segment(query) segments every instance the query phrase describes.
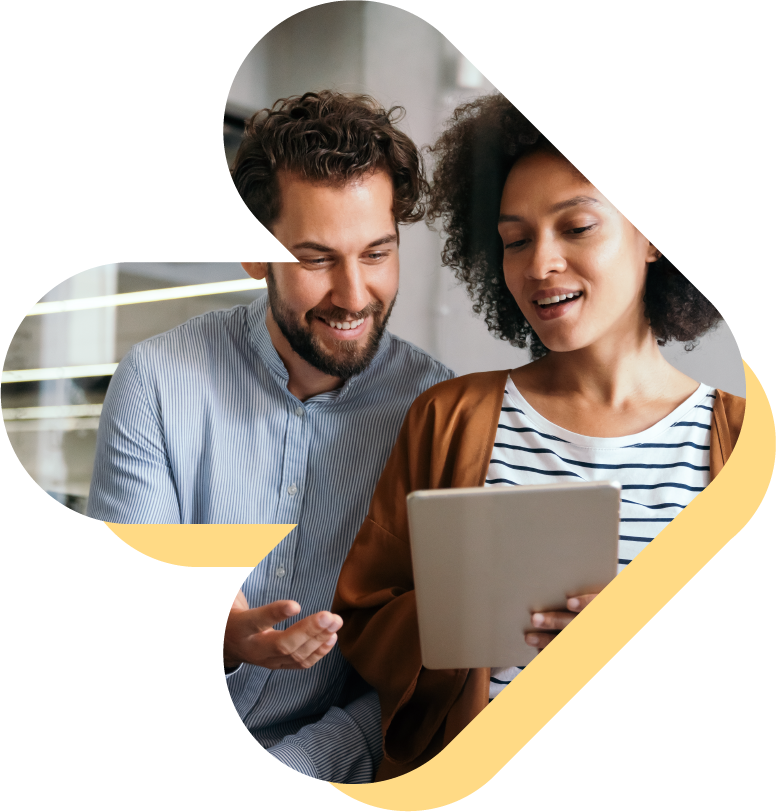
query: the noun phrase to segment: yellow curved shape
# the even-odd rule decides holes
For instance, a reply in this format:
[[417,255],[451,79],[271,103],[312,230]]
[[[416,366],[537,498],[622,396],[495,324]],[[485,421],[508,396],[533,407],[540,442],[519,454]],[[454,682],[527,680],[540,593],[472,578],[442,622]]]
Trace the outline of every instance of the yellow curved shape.
[[128,545],[150,557],[167,563],[192,567],[253,567],[271,552],[294,528],[295,524],[259,525],[166,525],[106,523],[109,528]]
[[671,522],[568,628],[439,755],[411,773],[384,782],[362,785],[334,784],[342,792],[368,805],[393,810],[426,810],[459,801],[485,784],[613,657],[750,519],[765,495],[773,469],[775,450],[774,420],[765,392],[750,368],[746,364],[747,403],[744,424],[734,453],[714,482]]

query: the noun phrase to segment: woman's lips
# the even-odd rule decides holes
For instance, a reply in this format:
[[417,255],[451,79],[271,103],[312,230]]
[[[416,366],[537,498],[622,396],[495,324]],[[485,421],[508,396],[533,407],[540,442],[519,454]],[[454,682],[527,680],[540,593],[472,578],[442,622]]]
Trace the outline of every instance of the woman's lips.
[[532,302],[534,310],[540,319],[545,321],[560,318],[576,306],[583,296],[579,296],[573,299],[567,299],[564,301],[543,306],[539,306],[538,302]]

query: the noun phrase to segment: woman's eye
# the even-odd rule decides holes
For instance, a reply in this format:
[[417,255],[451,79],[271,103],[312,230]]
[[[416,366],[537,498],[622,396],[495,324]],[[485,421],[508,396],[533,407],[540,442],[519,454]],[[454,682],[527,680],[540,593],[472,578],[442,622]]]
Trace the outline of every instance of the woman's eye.
[[528,239],[523,239],[519,240],[515,240],[509,243],[505,244],[504,249],[506,250],[516,248],[520,248],[528,243]]
[[593,224],[589,225],[577,227],[570,229],[568,233],[575,234],[581,234],[586,232],[593,228]]

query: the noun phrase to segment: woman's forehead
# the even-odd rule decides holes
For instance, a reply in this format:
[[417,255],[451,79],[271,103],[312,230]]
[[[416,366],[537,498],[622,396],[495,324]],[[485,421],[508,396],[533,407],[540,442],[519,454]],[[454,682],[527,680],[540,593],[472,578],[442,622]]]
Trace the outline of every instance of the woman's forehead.
[[611,207],[610,203],[582,173],[563,157],[547,153],[537,152],[520,159],[514,164],[507,178],[502,195],[501,214],[519,214],[511,209],[525,207],[544,209],[551,213],[568,207],[571,201],[576,205],[588,204]]

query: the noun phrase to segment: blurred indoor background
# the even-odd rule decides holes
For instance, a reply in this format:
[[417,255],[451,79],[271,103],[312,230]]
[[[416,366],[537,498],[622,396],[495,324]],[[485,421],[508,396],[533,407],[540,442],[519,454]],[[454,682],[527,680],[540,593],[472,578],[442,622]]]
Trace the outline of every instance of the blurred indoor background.
[[[22,322],[5,357],[2,388],[3,419],[12,445],[26,470],[43,489],[73,509],[84,511],[90,481],[98,420],[107,385],[117,363],[134,343],[173,327],[200,313],[251,301],[257,287],[237,263],[127,263],[88,270],[58,285]],[[273,104],[278,98],[326,88],[371,94],[385,106],[402,105],[407,111],[401,127],[420,145],[433,143],[454,108],[463,101],[494,90],[493,85],[433,27],[409,13],[384,4],[369,2],[338,2],[318,6],[291,17],[267,34],[246,57],[229,92],[224,121],[224,146],[230,164],[240,141],[245,117]],[[401,243],[401,291],[388,329],[438,357],[458,373],[519,366],[529,360],[528,354],[492,337],[473,312],[466,294],[440,262],[442,236],[421,223],[404,230]],[[680,344],[664,348],[670,362],[696,379],[739,395],[745,395],[744,372],[736,343],[724,323],[689,353]],[[189,288],[207,284],[216,288]]]
[[[385,4],[373,2],[335,2],[308,9],[288,19],[267,34],[248,55],[235,78],[227,102],[224,131],[227,158],[230,163],[238,147],[245,118],[257,110],[271,106],[278,98],[326,88],[372,94],[383,106],[402,105],[407,111],[401,126],[420,146],[434,143],[450,115],[460,103],[494,91],[494,86],[436,29],[410,13]],[[401,283],[399,297],[390,322],[390,330],[430,352],[460,374],[481,370],[515,367],[529,360],[528,353],[490,336],[483,322],[473,314],[469,298],[440,261],[442,235],[419,223],[403,231],[401,245]],[[665,348],[671,362],[696,379],[737,394],[744,395],[744,375],[738,348],[724,323],[689,354],[682,345]]]
[[107,386],[118,362],[135,343],[172,328],[201,313],[251,302],[262,285],[247,277],[239,263],[124,263],[91,269],[68,279],[49,292],[22,322],[12,340],[4,362],[1,393],[3,418],[11,445],[29,475],[54,498],[81,513],[85,511],[94,458],[97,427]]

